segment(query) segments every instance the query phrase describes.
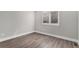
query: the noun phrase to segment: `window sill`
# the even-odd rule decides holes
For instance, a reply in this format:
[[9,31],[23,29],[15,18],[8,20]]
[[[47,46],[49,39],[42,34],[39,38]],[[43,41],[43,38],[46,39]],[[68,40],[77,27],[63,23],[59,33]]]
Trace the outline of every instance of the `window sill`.
[[54,26],[52,25],[56,26],[59,26],[59,22],[58,24],[52,24],[42,23],[42,25],[47,25]]

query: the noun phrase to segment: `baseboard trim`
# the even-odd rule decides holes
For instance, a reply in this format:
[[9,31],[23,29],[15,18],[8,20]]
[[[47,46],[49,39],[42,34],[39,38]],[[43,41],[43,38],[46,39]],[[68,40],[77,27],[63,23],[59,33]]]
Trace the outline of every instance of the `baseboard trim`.
[[79,45],[79,40],[78,42],[78,47]]
[[7,38],[0,39],[0,43],[1,42],[15,38],[23,35],[27,35],[35,32],[46,35],[52,36],[64,39],[65,40],[72,41],[78,43],[79,46],[79,40],[70,38],[57,35],[51,34],[46,33],[38,31],[33,31],[31,32],[24,33],[22,34],[16,35],[9,37],[5,37]]
[[46,35],[57,37],[65,40],[72,41],[78,43],[79,43],[77,39],[74,39],[70,38],[57,35],[51,34],[46,33],[38,31],[35,31],[35,32]]
[[13,36],[0,39],[0,43],[1,42],[12,39],[23,35],[27,35],[33,33],[34,31],[30,32],[24,33],[23,34],[13,35]]

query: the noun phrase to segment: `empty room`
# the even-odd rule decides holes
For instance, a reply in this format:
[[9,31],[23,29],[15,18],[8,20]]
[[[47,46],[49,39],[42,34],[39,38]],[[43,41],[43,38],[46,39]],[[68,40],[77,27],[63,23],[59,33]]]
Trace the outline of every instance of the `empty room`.
[[78,32],[79,26],[78,26],[79,24],[79,12],[77,11],[0,11],[0,48],[79,48],[79,30]]

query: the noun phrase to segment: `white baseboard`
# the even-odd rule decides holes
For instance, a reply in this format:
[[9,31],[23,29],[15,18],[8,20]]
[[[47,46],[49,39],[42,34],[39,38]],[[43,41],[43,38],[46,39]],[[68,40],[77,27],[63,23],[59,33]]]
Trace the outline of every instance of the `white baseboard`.
[[78,44],[79,46],[79,42],[78,40]]
[[16,35],[9,37],[4,38],[0,39],[0,42],[12,39],[23,35],[27,35],[34,32],[34,31],[30,32],[29,32],[21,34]]
[[75,42],[79,44],[79,40],[70,38],[57,35],[50,34],[38,31],[33,31],[31,32],[25,33],[17,35],[11,36],[12,37],[8,37],[1,39],[0,38],[0,42],[12,39],[23,35],[27,35],[34,32],[40,33],[46,35],[52,36],[60,38],[71,41]]
[[76,39],[74,39],[70,38],[57,35],[51,34],[46,33],[38,31],[35,31],[35,32],[46,35],[57,37],[65,40],[72,41],[78,43],[79,43],[79,41]]

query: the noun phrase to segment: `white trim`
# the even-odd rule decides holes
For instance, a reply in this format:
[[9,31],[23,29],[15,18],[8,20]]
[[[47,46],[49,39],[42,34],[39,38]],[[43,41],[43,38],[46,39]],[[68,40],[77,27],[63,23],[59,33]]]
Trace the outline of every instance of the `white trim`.
[[40,33],[46,35],[52,36],[60,38],[71,41],[78,43],[79,46],[79,40],[70,38],[57,35],[51,34],[46,33],[38,31],[33,31],[31,32],[25,33],[17,35],[11,36],[12,37],[8,37],[1,39],[0,38],[0,42],[12,39],[23,35],[27,35],[34,32]]
[[79,46],[79,41],[78,44]]
[[79,11],[78,13],[78,46],[79,44]]
[[70,38],[62,36],[51,34],[46,33],[38,31],[36,31],[34,32],[40,33],[46,35],[52,36],[64,39],[65,40],[72,41],[78,43],[79,43],[77,39]]
[[23,35],[27,35],[34,32],[34,31],[30,32],[29,32],[21,34],[16,35],[9,37],[4,38],[0,39],[0,43],[1,42],[12,39]]

